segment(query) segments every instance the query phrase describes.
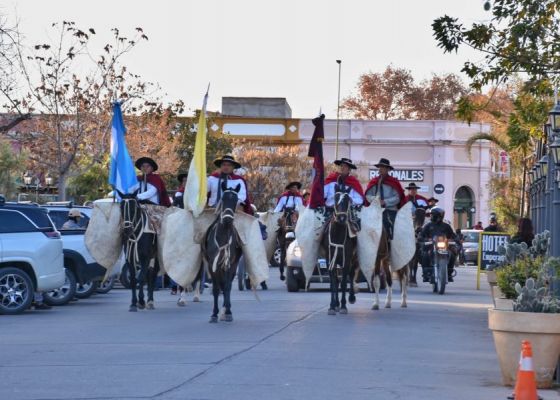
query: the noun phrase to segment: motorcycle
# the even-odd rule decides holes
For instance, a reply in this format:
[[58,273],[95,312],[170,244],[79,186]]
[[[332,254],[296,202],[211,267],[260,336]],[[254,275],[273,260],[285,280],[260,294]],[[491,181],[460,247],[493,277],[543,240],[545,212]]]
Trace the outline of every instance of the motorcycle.
[[436,236],[430,241],[424,243],[425,249],[431,247],[431,254],[432,268],[430,282],[431,280],[433,292],[442,295],[445,293],[445,289],[448,282],[448,264],[451,256],[450,251],[450,246],[454,246],[454,242],[450,244],[448,239],[444,236]]

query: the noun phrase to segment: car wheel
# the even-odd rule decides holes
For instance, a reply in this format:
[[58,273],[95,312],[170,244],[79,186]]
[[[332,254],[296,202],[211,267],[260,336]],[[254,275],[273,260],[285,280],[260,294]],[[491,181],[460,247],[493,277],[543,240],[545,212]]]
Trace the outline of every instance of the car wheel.
[[54,306],[61,306],[66,304],[71,301],[74,297],[76,292],[77,283],[76,278],[72,270],[65,268],[65,282],[63,286],[59,288],[52,291],[46,292],[43,294],[44,302],[49,305]]
[[280,266],[281,262],[281,258],[282,250],[280,246],[276,247],[274,252],[271,258],[270,262],[271,266],[276,267]]
[[287,268],[287,277],[286,281],[287,287],[288,292],[298,292],[300,288],[300,284],[298,280],[294,275],[293,270],[292,268]]
[[82,284],[77,283],[76,288],[75,296],[79,299],[84,299],[88,298],[96,291],[98,283],[97,281],[89,281]]
[[115,281],[115,277],[111,276],[110,278],[104,281],[98,283],[96,290],[97,293],[101,294],[105,294],[112,290],[114,286]]
[[4,268],[0,270],[0,314],[8,314],[12,315],[21,313],[27,309],[32,303],[34,295],[34,288],[31,279],[27,273],[17,268]]

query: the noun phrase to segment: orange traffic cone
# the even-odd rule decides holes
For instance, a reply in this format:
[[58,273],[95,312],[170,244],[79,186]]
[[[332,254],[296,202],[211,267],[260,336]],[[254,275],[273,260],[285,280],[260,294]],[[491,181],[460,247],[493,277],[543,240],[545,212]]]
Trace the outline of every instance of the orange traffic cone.
[[539,398],[537,393],[535,373],[533,367],[532,354],[532,350],[530,342],[525,340],[522,343],[521,357],[514,392],[514,400],[538,400]]

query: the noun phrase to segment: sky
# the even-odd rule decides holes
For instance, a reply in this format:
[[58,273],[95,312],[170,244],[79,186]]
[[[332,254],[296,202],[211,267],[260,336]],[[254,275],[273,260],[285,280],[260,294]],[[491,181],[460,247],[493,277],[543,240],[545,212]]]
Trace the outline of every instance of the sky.
[[0,13],[19,19],[20,29],[31,43],[42,42],[52,22],[69,20],[84,28],[94,27],[100,41],[109,41],[112,26],[131,34],[136,26],[142,27],[149,39],[126,56],[125,61],[130,70],[147,80],[160,83],[169,100],[183,99],[187,106],[186,113],[200,107],[207,84],[211,83],[208,110],[220,111],[222,96],[273,97],[286,97],[295,118],[308,118],[316,116],[321,108],[329,119],[336,117],[338,76],[337,58],[342,60],[341,98],[353,94],[360,75],[369,71],[380,72],[389,64],[409,69],[417,80],[429,78],[432,73],[459,73],[465,60],[481,60],[481,54],[465,51],[450,55],[438,48],[432,36],[431,24],[435,18],[448,14],[468,23],[489,19],[491,15],[483,10],[483,0],[199,0],[0,0]]

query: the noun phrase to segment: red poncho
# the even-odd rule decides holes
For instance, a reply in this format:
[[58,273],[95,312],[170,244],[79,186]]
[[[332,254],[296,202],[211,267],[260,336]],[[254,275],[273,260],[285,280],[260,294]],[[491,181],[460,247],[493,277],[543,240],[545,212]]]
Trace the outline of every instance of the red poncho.
[[[396,190],[399,195],[400,201],[398,208],[402,207],[406,203],[406,199],[404,191],[398,179],[388,175],[383,180],[383,184],[385,184]],[[366,188],[366,194],[369,189],[378,184],[380,177],[375,177],[369,182]]]
[[[349,175],[345,177],[344,184],[353,188],[362,198],[365,202],[364,192],[362,186],[356,177]],[[334,182],[338,182],[339,175],[341,174],[337,172],[332,172],[334,173],[329,174],[325,180],[325,185]]]
[[[160,203],[161,206],[170,207],[171,203],[169,199],[169,196],[166,190],[165,184],[160,175],[152,173],[146,175],[146,181],[157,189]],[[140,183],[144,180],[144,175],[138,175],[137,178]]]
[[[248,214],[250,215],[254,215],[254,213],[253,209],[250,204],[252,204],[249,192],[247,183],[243,177],[238,175],[233,174],[229,174],[231,175],[228,175],[228,179],[232,179],[236,180],[239,179],[243,181],[245,185],[246,192],[246,196],[247,196],[245,201],[243,204],[243,211]],[[215,171],[215,172],[210,175],[217,178],[220,178],[222,174],[220,171]]]

